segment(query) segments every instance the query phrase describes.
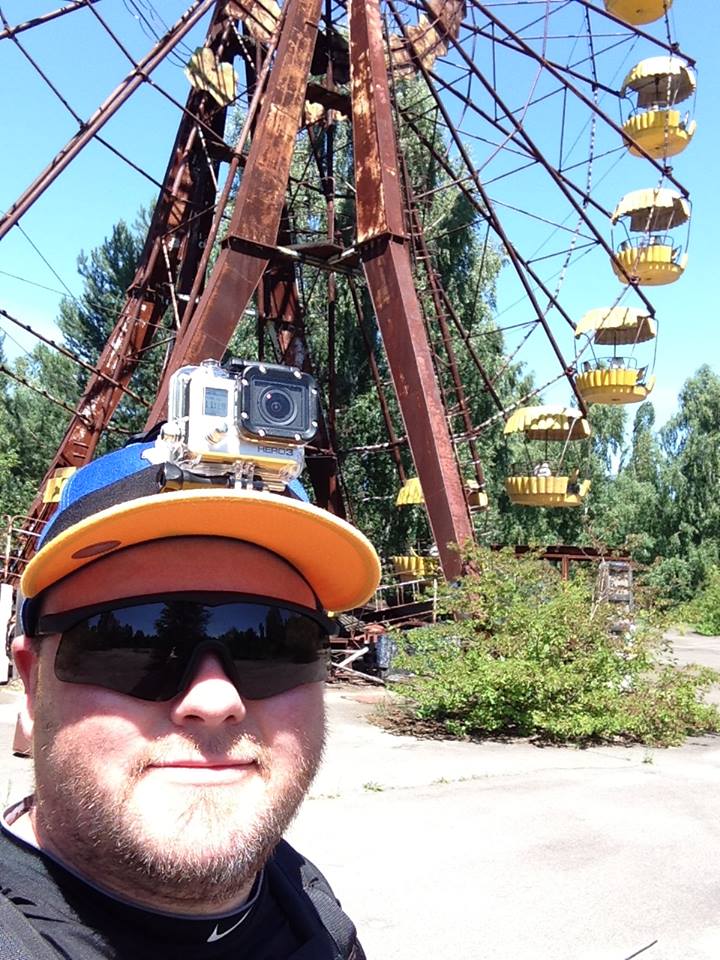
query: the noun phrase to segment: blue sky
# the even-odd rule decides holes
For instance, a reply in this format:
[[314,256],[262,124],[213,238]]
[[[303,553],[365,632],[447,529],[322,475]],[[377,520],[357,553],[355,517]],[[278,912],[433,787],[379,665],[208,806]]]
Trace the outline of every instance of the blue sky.
[[[676,176],[689,188],[693,205],[688,270],[679,283],[650,292],[660,320],[654,399],[660,423],[673,413],[682,383],[704,362],[720,370],[717,330],[715,280],[720,268],[714,259],[720,208],[715,172],[720,154],[720,80],[716,44],[720,29],[720,7],[715,0],[674,0],[672,15],[679,46],[698,61],[698,89],[695,111],[699,131],[688,150],[673,161]],[[11,313],[45,333],[52,333],[59,297],[65,291],[79,292],[75,263],[78,252],[100,244],[118,218],[132,219],[140,203],[152,203],[157,189],[98,144],[91,144],[22,220],[21,226],[0,242],[0,304]],[[6,94],[3,109],[5,147],[0,154],[0,204],[6,209],[75,130],[76,125],[9,40],[0,43],[0,79]],[[19,37],[82,116],[89,116],[126,73],[130,66],[89,11],[84,9]],[[102,135],[161,180],[178,120],[178,110],[153,89],[144,88],[107,125]],[[586,309],[612,302],[619,289],[603,254],[596,252],[571,264],[561,298],[578,319]],[[513,214],[507,201],[537,214],[554,205],[553,194],[520,179],[502,184],[493,194],[516,242],[524,252],[558,240],[541,236],[528,218]],[[652,184],[638,162],[630,159],[604,172],[600,163],[593,174],[601,201],[611,208],[623,192]],[[119,32],[134,56],[141,57],[152,43],[126,4],[105,0],[96,7]],[[497,297],[501,324],[527,319],[527,309],[509,272],[502,276]],[[546,343],[534,340],[522,357],[541,382],[552,371],[554,362]],[[178,59],[161,65],[154,77],[182,102],[188,89]],[[12,24],[55,7],[32,0],[6,0],[2,11]],[[521,99],[524,80],[508,62],[505,93]],[[541,145],[551,154],[557,150],[559,132],[550,118]],[[175,0],[155,4],[169,23],[186,5]],[[20,347],[7,338],[6,350],[11,356],[34,341],[10,328]],[[199,29],[184,43],[182,58],[200,43],[205,30]],[[565,351],[572,354],[572,338],[567,330],[561,334]],[[553,277],[552,261],[540,262],[549,279]],[[578,113],[578,130],[587,128],[587,119]],[[552,399],[567,400],[567,390],[563,392]],[[649,53],[639,47],[637,59]]]

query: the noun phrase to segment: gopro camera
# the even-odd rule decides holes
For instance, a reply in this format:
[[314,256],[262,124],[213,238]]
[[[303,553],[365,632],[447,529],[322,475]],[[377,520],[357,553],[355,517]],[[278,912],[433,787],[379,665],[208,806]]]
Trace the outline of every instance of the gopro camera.
[[293,367],[232,359],[224,367],[217,360],[206,360],[198,365],[181,367],[170,379],[168,421],[163,427],[157,445],[168,462],[187,472],[187,486],[215,483],[232,486],[237,483],[280,490],[301,473],[304,463],[304,446],[315,436],[318,426],[318,392],[314,378]]

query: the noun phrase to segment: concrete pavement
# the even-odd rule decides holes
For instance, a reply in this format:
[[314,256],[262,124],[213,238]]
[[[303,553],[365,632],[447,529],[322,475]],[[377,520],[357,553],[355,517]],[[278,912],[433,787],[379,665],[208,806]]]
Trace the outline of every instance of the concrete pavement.
[[[488,960],[650,960],[719,960],[720,948],[720,737],[693,738],[680,748],[653,750],[641,747],[537,748],[525,742],[469,744],[397,737],[366,723],[373,691],[330,689],[330,738],[326,762],[290,836],[326,872],[359,927],[369,957],[396,960],[431,957]],[[676,659],[720,667],[720,640],[677,635],[674,639]]]
[[[476,960],[706,960],[720,959],[720,737],[695,738],[679,749],[651,750],[642,747],[538,748],[524,742],[475,744],[396,737],[366,722],[379,693],[364,687],[329,688],[330,735],[325,763],[289,836],[326,873],[361,932],[369,960],[408,960],[461,957]],[[28,781],[28,762],[8,758],[3,746],[11,740],[15,694],[0,691],[0,772],[6,797],[19,797]],[[675,640],[678,659],[720,658],[720,643],[688,637]]]
[[526,744],[417,742],[363,725],[362,704],[351,721],[343,692],[331,691],[331,716],[345,713],[342,723],[334,721],[327,761],[290,837],[324,868],[360,928],[370,957],[397,960],[431,956],[523,960],[624,960],[645,947],[648,960],[716,960],[720,955],[720,878],[718,874],[720,771],[720,738],[698,738],[677,749],[617,748],[538,748]]

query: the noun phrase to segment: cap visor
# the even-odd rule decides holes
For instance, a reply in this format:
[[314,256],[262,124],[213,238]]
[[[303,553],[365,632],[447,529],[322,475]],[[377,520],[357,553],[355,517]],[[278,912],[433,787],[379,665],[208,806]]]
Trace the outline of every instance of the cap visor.
[[97,558],[131,545],[176,536],[216,536],[246,541],[272,551],[284,558],[304,576],[326,610],[341,611],[361,606],[373,594],[380,580],[380,563],[375,549],[363,534],[345,521],[311,504],[267,492],[224,490],[189,490],[155,495],[124,502],[93,515],[69,528],[45,545],[28,564],[21,581],[24,597],[32,598],[57,581]]

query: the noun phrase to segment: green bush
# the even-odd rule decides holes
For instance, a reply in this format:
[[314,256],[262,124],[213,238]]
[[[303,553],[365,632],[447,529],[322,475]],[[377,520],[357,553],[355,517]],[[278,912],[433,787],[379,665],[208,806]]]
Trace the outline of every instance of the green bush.
[[720,676],[702,667],[680,669],[662,659],[661,633],[646,625],[618,636],[609,627],[617,612],[593,601],[591,583],[582,573],[565,583],[551,566],[533,557],[517,559],[512,552],[477,549],[468,556],[471,572],[456,584],[445,588],[440,598],[441,622],[408,632],[400,638],[400,655],[395,664],[408,672],[408,680],[397,688],[405,695],[411,717],[421,722],[431,721],[453,736],[512,734],[566,741],[621,738],[663,745],[680,743],[687,734],[720,729],[720,716],[714,707],[702,703],[702,695]]
[[720,635],[720,568],[715,567],[710,571],[705,585],[692,601],[680,608],[678,612],[682,620],[692,625],[697,632],[703,635],[710,636]]

